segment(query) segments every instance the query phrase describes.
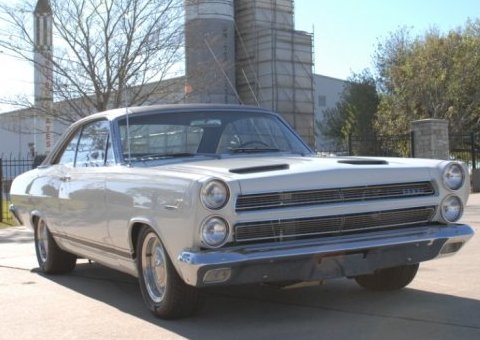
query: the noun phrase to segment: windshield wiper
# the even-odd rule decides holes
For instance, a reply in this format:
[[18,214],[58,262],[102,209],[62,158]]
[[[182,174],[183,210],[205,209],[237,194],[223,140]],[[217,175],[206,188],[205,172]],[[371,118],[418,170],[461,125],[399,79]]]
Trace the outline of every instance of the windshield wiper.
[[221,155],[217,154],[205,153],[160,153],[156,154],[134,155],[130,158],[123,159],[127,162],[143,162],[145,163],[150,161],[167,160],[175,159],[179,158],[198,157],[204,157],[220,159]]
[[183,152],[181,153],[159,153],[140,155],[132,155],[131,159],[129,160],[136,161],[146,161],[150,160],[167,159],[186,157],[192,157],[197,156],[203,154],[189,153]]
[[143,159],[154,159],[173,158],[188,157],[192,157],[197,155],[196,153],[192,153],[183,152],[179,153],[163,153],[153,154],[140,157]]
[[269,147],[231,147],[233,148],[228,148],[228,150],[234,153],[252,153],[271,152],[280,152],[281,150],[277,148]]

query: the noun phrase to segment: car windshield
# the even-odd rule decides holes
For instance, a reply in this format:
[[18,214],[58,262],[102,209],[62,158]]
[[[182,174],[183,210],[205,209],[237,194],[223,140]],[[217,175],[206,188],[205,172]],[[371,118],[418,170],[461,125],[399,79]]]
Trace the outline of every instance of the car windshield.
[[123,157],[127,161],[143,161],[184,157],[209,156],[268,153],[277,152],[302,154],[311,153],[308,148],[291,130],[284,122],[275,115],[261,112],[227,112],[185,112],[133,114],[118,121]]

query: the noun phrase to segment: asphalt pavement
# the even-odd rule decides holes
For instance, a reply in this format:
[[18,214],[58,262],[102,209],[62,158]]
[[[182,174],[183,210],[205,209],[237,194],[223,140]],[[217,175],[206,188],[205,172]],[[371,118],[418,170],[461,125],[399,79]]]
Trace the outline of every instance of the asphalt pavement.
[[387,339],[480,339],[480,194],[472,194],[470,198],[462,222],[470,224],[477,233],[457,255],[423,263],[414,281],[405,289],[393,292],[370,292],[362,289],[352,280],[342,279],[282,290],[271,286],[251,286],[205,290],[203,307],[198,315],[182,320],[166,321],[155,318],[144,306],[136,280],[129,276],[86,261],[80,261],[74,272],[68,275],[46,276],[38,271],[31,231],[21,226],[0,230],[0,339],[143,339],[147,338],[168,339]]

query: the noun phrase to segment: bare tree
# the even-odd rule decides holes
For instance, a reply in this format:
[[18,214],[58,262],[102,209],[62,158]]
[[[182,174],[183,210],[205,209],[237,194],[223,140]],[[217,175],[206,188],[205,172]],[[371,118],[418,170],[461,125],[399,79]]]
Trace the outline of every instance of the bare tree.
[[[53,18],[53,55],[50,69],[42,65],[44,72],[52,75],[51,85],[54,101],[62,103],[49,113],[56,119],[68,123],[94,112],[123,106],[140,105],[150,102],[169,92],[161,81],[171,76],[174,69],[183,58],[183,0],[50,0],[51,10]],[[15,6],[0,3],[0,20],[4,29],[0,36],[0,49],[37,66],[33,51],[35,47],[33,13],[34,9],[31,5],[23,3]],[[10,99],[10,103],[22,108],[33,107],[33,103],[22,97],[16,102]]]

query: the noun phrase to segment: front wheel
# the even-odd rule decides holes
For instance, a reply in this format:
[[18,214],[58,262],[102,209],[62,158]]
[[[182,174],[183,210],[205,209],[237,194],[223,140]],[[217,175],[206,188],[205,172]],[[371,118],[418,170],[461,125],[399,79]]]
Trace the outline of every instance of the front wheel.
[[156,316],[166,319],[171,319],[189,316],[196,311],[199,304],[199,298],[198,289],[188,285],[181,279],[173,265],[158,235],[150,228],[144,227],[140,232],[137,244],[137,264],[139,276],[139,282],[142,295],[147,306]]
[[43,219],[39,219],[35,225],[34,232],[34,237],[36,254],[39,265],[41,271],[48,274],[63,274],[71,272],[76,267],[76,256],[61,249],[57,244],[49,231],[47,223]]
[[390,268],[380,269],[371,274],[363,275],[355,277],[357,283],[364,288],[371,290],[384,291],[401,289],[408,285],[414,278],[419,268],[419,263],[416,264],[399,266]]

